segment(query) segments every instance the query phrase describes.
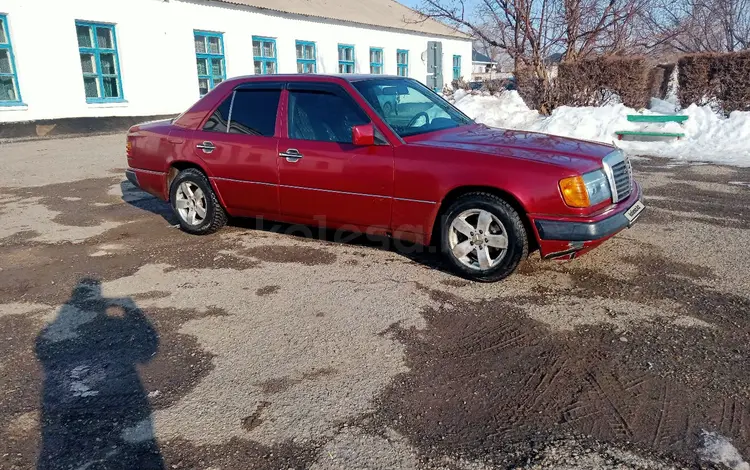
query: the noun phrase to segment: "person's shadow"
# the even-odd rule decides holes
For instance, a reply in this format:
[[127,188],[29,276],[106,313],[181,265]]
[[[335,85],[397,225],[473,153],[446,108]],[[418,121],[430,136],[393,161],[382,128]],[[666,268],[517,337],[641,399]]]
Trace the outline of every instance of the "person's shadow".
[[130,298],[102,298],[100,281],[93,279],[81,279],[73,290],[71,298],[60,308],[54,321],[41,331],[36,342],[36,354],[44,369],[41,419],[42,442],[37,464],[38,470],[77,469],[161,469],[164,465],[153,431],[150,406],[147,394],[139,378],[136,364],[148,362],[158,350],[158,335],[148,319]]

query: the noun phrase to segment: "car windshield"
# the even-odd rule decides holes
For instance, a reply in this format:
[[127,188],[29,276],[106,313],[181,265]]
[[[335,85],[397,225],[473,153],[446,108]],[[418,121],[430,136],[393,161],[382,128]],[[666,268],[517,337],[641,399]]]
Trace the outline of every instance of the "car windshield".
[[361,93],[374,109],[391,127],[398,134],[402,137],[410,136],[469,124],[473,121],[445,100],[414,79],[374,79],[358,81],[353,83],[356,89]]

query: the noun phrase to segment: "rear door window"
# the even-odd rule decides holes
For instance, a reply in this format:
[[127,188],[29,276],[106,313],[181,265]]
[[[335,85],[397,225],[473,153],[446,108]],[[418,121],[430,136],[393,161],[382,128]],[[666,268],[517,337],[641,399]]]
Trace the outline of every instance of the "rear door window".
[[276,120],[281,93],[281,85],[271,84],[267,86],[254,86],[246,88],[238,88],[215,110],[203,126],[203,131],[212,132],[242,134],[258,136],[273,137],[275,133]]
[[214,112],[211,116],[205,123],[203,127],[203,131],[212,132],[219,132],[226,133],[227,131],[229,120],[229,115],[233,97],[231,94]]
[[274,90],[252,89],[235,91],[234,102],[232,106],[231,121],[229,128],[230,133],[270,137],[274,136],[279,102],[281,94],[281,89]]

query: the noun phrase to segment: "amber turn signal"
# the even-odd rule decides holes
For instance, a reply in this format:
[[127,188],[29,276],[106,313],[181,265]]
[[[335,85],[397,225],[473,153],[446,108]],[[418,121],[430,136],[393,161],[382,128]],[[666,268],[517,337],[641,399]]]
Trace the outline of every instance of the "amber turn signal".
[[583,208],[591,206],[585,182],[581,176],[576,176],[563,179],[559,183],[562,195],[565,202],[569,207]]
[[132,155],[132,145],[133,147],[132,141],[128,139],[126,145],[126,156],[131,157]]

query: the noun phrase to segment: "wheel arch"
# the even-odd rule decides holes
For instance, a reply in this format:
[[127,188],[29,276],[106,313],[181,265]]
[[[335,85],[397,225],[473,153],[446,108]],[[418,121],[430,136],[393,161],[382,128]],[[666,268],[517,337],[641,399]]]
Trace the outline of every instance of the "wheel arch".
[[166,181],[167,200],[170,200],[172,182],[181,171],[192,168],[199,171],[205,175],[218,199],[219,202],[226,211],[227,207],[220,191],[213,179],[206,170],[206,169],[196,162],[185,160],[179,160],[177,161],[172,161],[167,172]]
[[184,170],[190,168],[196,169],[200,171],[210,180],[208,174],[203,167],[196,163],[191,161],[182,160],[171,162],[169,168],[167,172],[167,180],[166,182],[167,190],[170,191],[172,182],[179,172]]
[[496,187],[477,185],[469,185],[454,188],[447,193],[441,201],[434,221],[431,233],[431,244],[439,243],[440,237],[441,219],[450,206],[459,198],[464,195],[470,193],[481,192],[491,194],[500,198],[510,205],[516,210],[520,217],[527,235],[529,246],[529,253],[531,253],[539,248],[538,241],[525,208],[518,198],[512,193]]

